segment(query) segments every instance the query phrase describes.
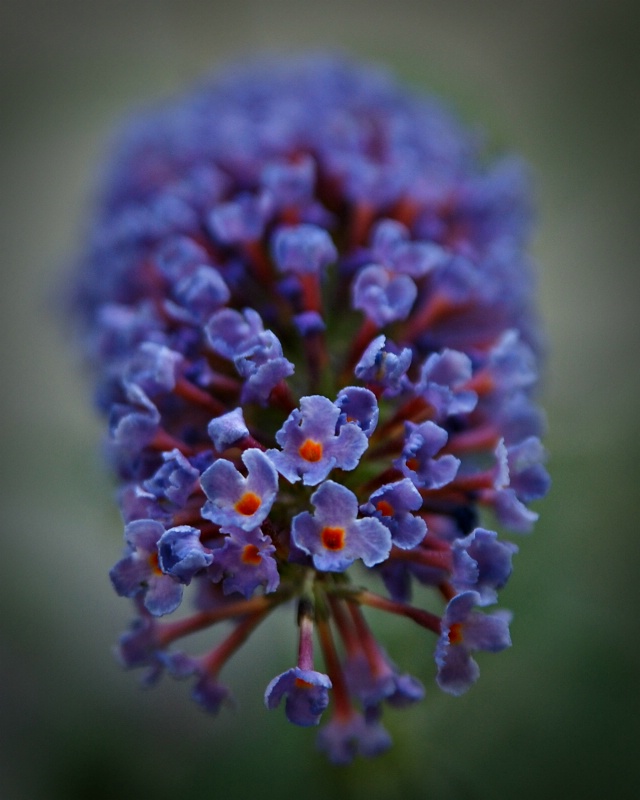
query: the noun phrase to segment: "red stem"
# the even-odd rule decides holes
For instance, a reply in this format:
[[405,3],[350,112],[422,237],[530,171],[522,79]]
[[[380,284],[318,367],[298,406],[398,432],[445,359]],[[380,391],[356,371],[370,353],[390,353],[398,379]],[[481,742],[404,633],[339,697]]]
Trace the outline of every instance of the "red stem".
[[163,624],[158,637],[161,645],[165,646],[180,638],[208,627],[220,621],[236,617],[265,611],[276,604],[274,598],[267,598],[263,596],[259,596],[246,600],[233,602],[212,610],[198,612],[186,618]]
[[203,665],[206,671],[215,677],[227,661],[239,648],[246,640],[251,633],[264,618],[268,611],[267,609],[255,612],[239,622],[229,636],[225,639],[210,653],[203,660]]
[[384,611],[406,617],[414,621],[421,626],[437,634],[440,634],[441,626],[440,617],[425,610],[416,608],[381,596],[367,590],[363,590],[353,597],[359,603]]
[[340,663],[329,624],[327,620],[319,619],[317,623],[319,638],[328,675],[331,681],[335,706],[335,713],[337,717],[343,720],[350,718],[352,714],[352,709],[346,682]]

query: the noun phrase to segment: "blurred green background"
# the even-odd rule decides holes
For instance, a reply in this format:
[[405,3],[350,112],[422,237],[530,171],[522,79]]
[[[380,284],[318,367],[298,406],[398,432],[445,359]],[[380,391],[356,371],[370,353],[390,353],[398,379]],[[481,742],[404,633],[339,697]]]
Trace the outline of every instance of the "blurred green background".
[[[639,678],[636,505],[639,434],[638,294],[640,91],[640,4],[618,0],[510,2],[239,0],[229,3],[188,0],[136,1],[4,0],[0,13],[1,167],[1,432],[4,469],[0,486],[3,528],[0,589],[0,793],[3,800],[92,800],[302,797],[365,800],[416,798],[638,797]],[[429,694],[419,707],[385,716],[396,746],[379,760],[333,769],[314,751],[314,731],[297,730],[261,706],[264,684],[288,665],[294,648],[291,620],[281,614],[248,644],[227,673],[242,707],[211,720],[187,700],[187,686],[169,681],[147,692],[115,664],[110,647],[129,620],[130,606],[112,593],[106,571],[119,556],[122,530],[98,451],[103,424],[92,415],[88,389],[52,311],[56,288],[84,227],[96,172],[111,130],[129,108],[175,91],[220,62],[260,50],[294,51],[325,45],[386,64],[407,81],[442,94],[467,119],[485,128],[493,142],[524,154],[537,179],[539,226],[533,249],[540,263],[540,303],[549,333],[550,353],[545,389],[553,485],[534,535],[524,539],[503,604],[515,610],[512,650],[481,659],[482,679],[464,698],[444,697],[433,684],[432,639],[400,623],[384,634],[394,659],[424,680]]]

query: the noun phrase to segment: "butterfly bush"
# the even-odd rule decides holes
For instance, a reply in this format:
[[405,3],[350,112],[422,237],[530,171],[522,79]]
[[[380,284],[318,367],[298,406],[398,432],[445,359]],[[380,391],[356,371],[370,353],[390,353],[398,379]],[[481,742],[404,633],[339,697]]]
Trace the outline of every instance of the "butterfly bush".
[[[423,698],[423,685],[388,656],[369,626],[382,611],[401,627],[416,622],[431,639],[436,685],[453,696],[465,692],[478,677],[477,651],[499,652],[510,645],[508,611],[491,609],[511,573],[515,545],[501,537],[505,531],[529,532],[537,516],[529,507],[549,486],[540,439],[544,422],[534,400],[541,347],[533,299],[533,266],[526,252],[531,218],[526,171],[515,157],[487,158],[480,135],[461,126],[438,102],[403,90],[386,73],[334,57],[265,60],[230,71],[161,107],[136,116],[117,140],[73,288],[74,316],[95,381],[97,405],[108,421],[107,457],[118,481],[125,542],[123,555],[109,573],[116,593],[132,600],[137,616],[119,643],[120,661],[152,683],[163,673],[193,681],[193,699],[213,714],[232,696],[219,674],[253,630],[278,608],[293,609],[300,643],[276,677],[265,676],[267,709],[282,705],[290,722],[311,727],[324,720],[317,744],[335,764],[380,753],[391,744],[381,719],[383,705],[405,707]],[[209,650],[195,654],[188,635],[222,624],[226,631]]]

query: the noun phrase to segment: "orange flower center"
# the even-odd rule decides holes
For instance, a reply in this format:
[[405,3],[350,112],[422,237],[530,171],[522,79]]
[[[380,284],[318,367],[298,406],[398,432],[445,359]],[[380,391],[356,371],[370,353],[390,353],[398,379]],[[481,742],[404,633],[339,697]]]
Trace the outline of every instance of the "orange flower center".
[[462,623],[454,623],[449,630],[448,637],[450,645],[455,645],[460,644],[463,640],[462,627]]
[[313,687],[313,684],[302,679],[298,677],[298,678],[295,679],[294,683],[296,687],[297,688],[304,689],[308,689]]
[[261,499],[254,492],[246,491],[235,504],[234,508],[239,513],[245,516],[251,516],[261,507]]
[[323,453],[323,447],[322,443],[307,438],[300,447],[299,452],[300,456],[306,461],[314,463],[321,460]]
[[260,564],[262,560],[262,557],[257,546],[253,544],[247,544],[243,549],[241,557],[242,562],[249,565],[256,566]]
[[321,541],[323,545],[327,550],[336,551],[342,550],[345,545],[345,529],[338,527],[331,527],[327,526],[322,529],[321,534]]
[[154,574],[159,575],[163,574],[160,568],[159,563],[158,553],[155,552],[150,554],[148,558],[148,562]]
[[376,505],[376,509],[385,517],[392,517],[394,512],[392,505],[388,501],[384,500],[380,500]]
[[407,458],[406,464],[409,469],[413,471],[417,471],[419,467],[419,463],[417,458],[413,457],[408,459]]

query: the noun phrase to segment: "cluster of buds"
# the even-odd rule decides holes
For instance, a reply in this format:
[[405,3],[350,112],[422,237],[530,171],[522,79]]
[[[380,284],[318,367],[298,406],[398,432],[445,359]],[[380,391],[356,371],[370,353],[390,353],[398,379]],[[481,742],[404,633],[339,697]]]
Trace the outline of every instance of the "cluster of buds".
[[[132,599],[138,615],[119,643],[122,664],[143,669],[147,683],[164,673],[193,680],[193,698],[214,714],[231,696],[219,673],[250,634],[276,608],[295,606],[299,635],[297,659],[265,686],[266,707],[283,706],[291,723],[309,727],[328,714],[318,745],[335,764],[381,753],[391,742],[380,720],[382,705],[404,706],[423,698],[423,685],[397,667],[377,641],[363,612],[367,607],[412,620],[432,635],[437,683],[446,693],[461,694],[479,677],[475,651],[499,652],[510,644],[508,611],[490,609],[510,575],[515,546],[490,528],[528,532],[537,516],[527,505],[549,488],[540,436],[544,421],[533,399],[540,346],[527,244],[529,224],[528,189],[521,163],[510,157],[487,164],[477,134],[466,131],[436,102],[402,91],[387,74],[330,57],[264,61],[229,73],[135,119],[119,139],[74,287],[75,316],[96,381],[96,402],[110,422],[106,451],[119,483],[126,551],[109,573],[117,594]],[[207,652],[189,652],[189,635],[224,622],[231,627]],[[431,609],[412,603],[414,582],[433,589]]]

